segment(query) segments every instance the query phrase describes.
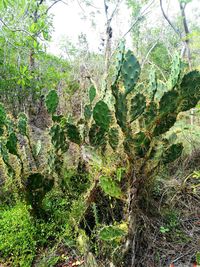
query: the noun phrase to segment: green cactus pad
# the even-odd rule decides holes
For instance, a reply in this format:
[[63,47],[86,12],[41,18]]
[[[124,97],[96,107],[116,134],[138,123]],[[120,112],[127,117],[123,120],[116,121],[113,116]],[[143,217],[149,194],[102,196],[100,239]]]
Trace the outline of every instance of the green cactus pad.
[[46,100],[45,101],[48,112],[52,114],[55,113],[56,110],[59,102],[59,98],[57,94],[56,90],[51,90],[46,97]]
[[94,86],[91,86],[89,90],[89,97],[90,103],[92,103],[96,96],[96,90]]
[[186,111],[196,106],[196,105],[200,99],[200,72],[196,71],[192,71],[184,76],[180,85],[179,89],[180,99],[179,112],[184,111]]
[[97,103],[94,108],[93,113],[93,117],[97,125],[101,127],[102,129],[107,130],[108,130],[109,127],[112,119],[110,110],[109,110],[108,106],[105,102],[101,100],[102,101],[97,102]]
[[118,146],[119,140],[119,132],[117,128],[113,127],[114,128],[111,128],[108,134],[109,139],[109,143],[113,150],[116,150]]
[[126,126],[127,120],[127,114],[128,110],[127,105],[127,101],[125,97],[122,93],[119,93],[118,97],[116,97],[115,110],[115,116],[117,120],[118,125],[121,127],[123,131],[126,130],[127,124]]
[[0,127],[2,128],[4,126],[6,119],[7,116],[6,113],[4,106],[0,103]]
[[84,115],[86,120],[89,120],[91,118],[92,114],[92,109],[91,105],[86,105],[84,108]]
[[144,95],[140,93],[138,93],[138,94],[134,96],[131,100],[131,110],[130,114],[131,118],[131,122],[132,122],[138,118],[144,111],[146,107],[146,99]]
[[18,156],[17,147],[17,142],[18,142],[16,134],[13,132],[8,136],[8,139],[6,145],[7,148],[9,152],[10,153],[14,155]]
[[176,120],[176,114],[169,114],[163,117],[157,117],[155,121],[156,125],[153,132],[153,136],[157,136],[165,133],[175,124]]
[[61,122],[61,121],[63,117],[63,115],[52,115],[52,118],[53,122]]
[[183,145],[180,143],[176,144],[174,144],[169,147],[164,153],[162,157],[162,162],[165,164],[167,164],[174,161],[180,157],[182,153],[183,149]]
[[150,97],[151,101],[155,101],[154,100],[158,87],[157,78],[156,74],[155,69],[151,69],[150,73],[149,74],[149,80],[148,93]]
[[175,87],[179,81],[180,79],[182,67],[180,56],[177,52],[173,58],[171,70],[171,72],[168,83],[168,87],[171,89]]
[[150,103],[146,109],[146,111],[143,116],[144,117],[144,121],[145,125],[147,128],[151,127],[153,122],[154,122],[155,118],[157,115],[157,104],[154,102],[150,102]]
[[68,123],[66,123],[67,135],[67,136],[70,141],[79,145],[81,144],[81,137],[78,129],[75,125]]
[[5,164],[8,164],[9,162],[9,156],[8,151],[5,141],[6,140],[0,139],[0,153]]
[[115,84],[120,75],[120,73],[124,57],[125,46],[125,42],[123,41],[121,41],[118,47],[116,56],[115,71],[113,84]]
[[139,132],[133,137],[133,141],[132,141],[134,145],[135,149],[135,151],[136,155],[140,157],[144,157],[147,151],[149,150],[150,146],[150,140],[146,135],[144,132]]
[[25,114],[24,113],[20,113],[18,117],[18,129],[20,134],[24,136],[27,136],[27,118]]
[[121,70],[121,77],[124,84],[125,90],[125,94],[127,94],[131,92],[133,90],[136,83],[139,77],[140,73],[140,65],[139,63],[132,52],[133,51],[128,50],[124,57],[124,59]]
[[61,125],[56,124],[52,126],[50,130],[51,140],[52,143],[56,150],[58,151],[59,149],[64,153],[68,150],[69,146],[68,142],[66,140],[65,132],[63,130],[60,126]]
[[91,146],[98,147],[106,144],[105,131],[105,130],[100,127],[96,124],[93,124],[90,129],[89,132],[89,141],[91,145]]
[[164,114],[173,113],[177,110],[178,104],[178,100],[179,95],[178,92],[174,91],[167,91],[169,92],[165,92],[160,101],[159,106],[159,113]]

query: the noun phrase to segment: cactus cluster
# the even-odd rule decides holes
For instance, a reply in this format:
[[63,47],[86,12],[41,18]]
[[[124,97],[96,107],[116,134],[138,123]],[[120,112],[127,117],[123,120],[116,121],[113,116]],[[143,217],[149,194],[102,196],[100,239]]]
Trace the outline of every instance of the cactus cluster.
[[[92,85],[89,90],[89,104],[86,105],[84,113],[85,119],[85,133],[89,137],[81,139],[78,127],[69,123],[65,123],[67,139],[79,145],[83,144],[89,140],[90,145],[96,147],[105,147],[108,143],[115,151],[119,143],[119,131],[115,124],[117,123],[123,134],[124,151],[131,159],[148,157],[151,153],[151,151],[156,150],[156,139],[162,140],[163,136],[175,123],[180,112],[186,111],[194,107],[200,99],[200,73],[197,71],[192,71],[184,75],[183,72],[183,65],[178,54],[173,59],[171,74],[169,80],[161,86],[165,88],[163,95],[156,98],[158,90],[158,81],[154,70],[150,71],[148,90],[140,90],[138,93],[137,84],[141,70],[139,63],[131,51],[125,52],[125,48],[124,43],[121,43],[117,54],[117,63],[113,81],[111,87],[112,94],[115,100],[114,107],[114,115],[111,111],[112,109],[103,99],[94,102],[96,95],[96,90]],[[164,163],[172,161],[181,155],[182,146],[175,144],[170,147],[165,147],[162,160]],[[55,93],[51,91],[47,97],[47,108],[50,113],[55,112],[57,105],[57,97]],[[134,128],[136,119],[138,121],[137,126],[137,130]],[[59,134],[57,136],[59,140]]]

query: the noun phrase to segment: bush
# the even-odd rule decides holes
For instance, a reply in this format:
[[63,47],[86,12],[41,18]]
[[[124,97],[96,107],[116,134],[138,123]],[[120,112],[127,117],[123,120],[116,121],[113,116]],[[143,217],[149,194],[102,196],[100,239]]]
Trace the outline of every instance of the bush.
[[0,260],[11,262],[11,266],[17,266],[30,267],[34,258],[36,249],[36,243],[34,240],[34,236],[36,231],[31,217],[27,206],[22,203],[17,203],[14,207],[5,209],[1,211],[0,218]]

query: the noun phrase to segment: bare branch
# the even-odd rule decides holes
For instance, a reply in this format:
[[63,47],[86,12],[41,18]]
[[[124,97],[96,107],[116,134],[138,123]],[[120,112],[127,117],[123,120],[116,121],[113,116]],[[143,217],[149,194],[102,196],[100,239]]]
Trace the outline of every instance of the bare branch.
[[171,21],[165,12],[163,7],[163,3],[162,0],[160,0],[160,6],[162,13],[164,17],[168,23],[170,25],[177,35],[179,35],[180,38],[182,38],[182,35],[180,31],[178,31],[180,30],[176,28]]
[[148,14],[149,12],[150,11],[146,12],[152,5],[155,1],[156,0],[152,0],[150,4],[143,10],[141,14],[140,13],[134,22],[133,22],[127,32],[123,35],[122,39],[125,38],[125,37],[133,28],[138,22],[142,20],[142,18]]
[[61,0],[57,0],[49,6],[45,12],[46,15],[49,11],[56,3],[61,2],[63,1]]

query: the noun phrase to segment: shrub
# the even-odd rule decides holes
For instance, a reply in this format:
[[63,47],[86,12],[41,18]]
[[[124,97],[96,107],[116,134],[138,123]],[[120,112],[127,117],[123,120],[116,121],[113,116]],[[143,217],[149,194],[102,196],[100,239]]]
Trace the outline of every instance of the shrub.
[[31,217],[27,206],[23,203],[17,203],[14,207],[5,209],[1,211],[0,218],[0,259],[11,263],[11,266],[20,266],[27,267],[31,266],[35,253],[36,247],[36,243],[34,237],[36,231]]

